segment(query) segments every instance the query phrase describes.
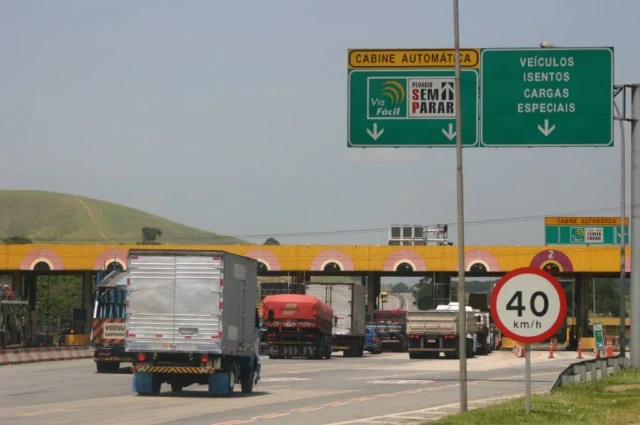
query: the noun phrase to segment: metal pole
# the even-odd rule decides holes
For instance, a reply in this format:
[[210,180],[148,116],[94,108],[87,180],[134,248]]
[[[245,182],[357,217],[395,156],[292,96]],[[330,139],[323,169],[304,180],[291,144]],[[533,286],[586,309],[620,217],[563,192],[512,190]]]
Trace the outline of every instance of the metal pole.
[[592,277],[592,287],[593,305],[593,315],[595,316],[597,315],[596,310],[596,301],[595,282],[595,277]]
[[461,412],[467,412],[467,381],[466,354],[466,311],[464,241],[464,218],[463,185],[462,140],[461,99],[460,57],[459,34],[459,17],[458,0],[454,0],[454,35],[455,57],[455,101],[456,123],[456,147],[457,169],[457,221],[458,243],[458,300],[459,304],[458,319],[459,352],[460,366],[460,408]]
[[525,394],[526,394],[525,401],[525,410],[528,415],[531,409],[531,369],[530,344],[525,344]]
[[[625,151],[625,147],[624,116],[620,121],[621,143],[620,141],[621,159],[621,210],[620,243],[620,278],[619,282],[620,304],[620,328],[619,337],[620,355],[625,357],[625,347],[624,343],[626,323],[626,287],[625,282],[626,278],[625,263],[625,251],[626,245],[625,241],[626,197],[626,190],[625,186],[626,182],[625,170],[626,166]],[[614,101],[614,107],[619,118],[621,114],[618,105]]]
[[631,116],[631,159],[632,159],[631,170],[631,235],[630,243],[632,248],[631,251],[631,342],[630,346],[631,356],[631,367],[636,368],[640,368],[640,249],[636,249],[640,238],[640,84],[635,84],[631,86],[632,93]]

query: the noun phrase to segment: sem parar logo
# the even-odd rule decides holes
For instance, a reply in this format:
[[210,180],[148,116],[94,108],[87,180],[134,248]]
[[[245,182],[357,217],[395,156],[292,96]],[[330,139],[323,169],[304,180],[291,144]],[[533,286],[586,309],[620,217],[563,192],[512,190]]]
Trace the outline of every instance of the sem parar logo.
[[368,114],[369,118],[402,118],[406,117],[406,79],[401,79],[377,78],[373,77],[368,79],[368,94],[369,92]]

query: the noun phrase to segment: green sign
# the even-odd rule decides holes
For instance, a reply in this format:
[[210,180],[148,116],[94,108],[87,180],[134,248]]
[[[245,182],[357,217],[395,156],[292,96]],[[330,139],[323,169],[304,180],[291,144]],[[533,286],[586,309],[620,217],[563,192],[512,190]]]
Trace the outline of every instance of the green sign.
[[480,141],[483,146],[499,147],[570,146],[613,146],[613,86],[614,82],[613,65],[613,48],[554,48],[508,49],[481,49],[481,130]]
[[[354,69],[349,71],[348,82],[349,87],[348,112],[348,147],[439,147],[456,145],[456,111],[454,71],[449,69],[426,70],[422,69],[402,70],[380,69]],[[478,71],[465,69],[461,73],[461,96],[463,128],[462,135],[463,146],[476,146],[478,142]]]
[[604,335],[602,325],[602,323],[598,322],[594,322],[593,326],[594,332],[596,351],[601,351],[605,349]]
[[[620,227],[621,219],[616,217],[547,217],[545,220],[545,244],[550,245],[556,244],[567,245],[619,245],[621,241],[621,229]],[[630,237],[629,233],[628,218],[626,218],[624,227],[625,239],[625,244],[629,244]]]

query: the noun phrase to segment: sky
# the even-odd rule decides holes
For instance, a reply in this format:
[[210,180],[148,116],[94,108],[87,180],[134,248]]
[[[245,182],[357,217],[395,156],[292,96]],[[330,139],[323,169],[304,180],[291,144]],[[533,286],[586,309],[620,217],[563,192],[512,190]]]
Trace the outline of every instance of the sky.
[[[403,223],[425,225],[456,222],[456,160],[454,148],[364,149],[347,148],[347,51],[351,48],[453,48],[453,2],[444,0],[416,1],[195,1],[59,1],[1,0],[0,11],[0,188],[70,193],[130,206],[194,227],[240,237],[261,244],[268,234],[287,244],[387,244],[387,225]],[[463,149],[465,240],[466,245],[544,245],[544,216],[581,212],[585,215],[620,216],[620,148],[617,122],[615,147],[600,148]],[[543,39],[559,46],[611,46],[615,48],[615,84],[640,83],[636,30],[640,4],[638,0],[568,0],[562,1],[460,0],[460,47],[537,47]],[[630,162],[627,154],[627,194],[630,188]],[[455,226],[450,226],[449,238],[456,243]],[[501,218],[534,217],[514,222]]]

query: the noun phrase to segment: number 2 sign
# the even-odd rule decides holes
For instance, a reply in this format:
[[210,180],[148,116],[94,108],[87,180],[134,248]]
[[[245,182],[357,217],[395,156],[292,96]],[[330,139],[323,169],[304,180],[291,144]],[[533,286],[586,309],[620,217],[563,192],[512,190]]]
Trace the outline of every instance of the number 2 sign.
[[541,342],[553,336],[565,320],[567,307],[566,298],[564,291],[561,285],[553,276],[536,268],[526,267],[511,271],[500,279],[493,290],[491,298],[491,312],[493,320],[504,335],[518,342],[525,343],[532,343]]

